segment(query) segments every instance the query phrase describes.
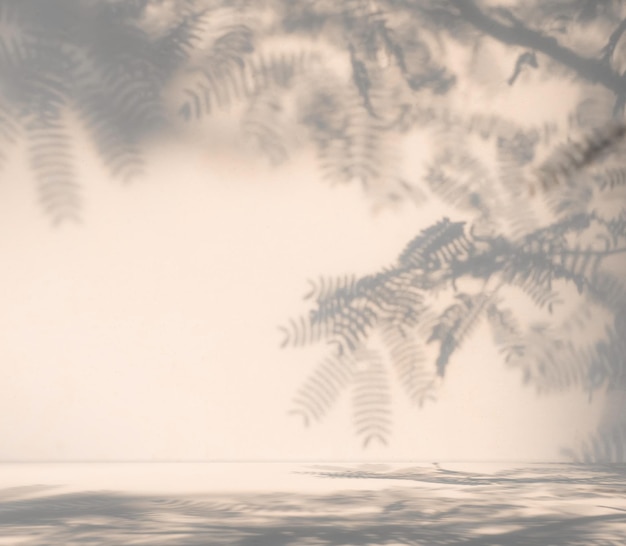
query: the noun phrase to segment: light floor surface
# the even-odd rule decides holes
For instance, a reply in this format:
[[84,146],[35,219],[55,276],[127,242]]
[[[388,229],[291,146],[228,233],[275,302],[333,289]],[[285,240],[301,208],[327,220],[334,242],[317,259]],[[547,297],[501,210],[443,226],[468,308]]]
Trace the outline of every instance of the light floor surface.
[[51,546],[92,545],[219,546],[426,545],[538,545],[626,545],[626,465],[609,465],[450,463],[131,463],[75,464],[7,463],[0,465],[0,545]]

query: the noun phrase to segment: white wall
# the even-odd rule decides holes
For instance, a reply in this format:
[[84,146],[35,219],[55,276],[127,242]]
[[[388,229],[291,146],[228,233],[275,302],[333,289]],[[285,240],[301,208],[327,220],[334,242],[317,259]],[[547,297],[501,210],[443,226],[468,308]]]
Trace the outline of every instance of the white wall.
[[18,156],[3,173],[0,188],[0,289],[3,295],[0,310],[0,460],[345,460],[349,459],[422,460],[556,460],[561,447],[583,438],[597,420],[601,405],[577,394],[540,398],[523,386],[519,374],[505,368],[492,346],[488,332],[480,330],[454,360],[437,403],[422,410],[409,407],[401,392],[395,393],[394,433],[390,446],[363,451],[352,429],[347,405],[339,405],[325,422],[308,430],[287,413],[297,388],[316,362],[316,354],[300,350],[280,350],[277,326],[305,309],[300,299],[306,289],[306,279],[324,275],[373,272],[393,260],[409,239],[440,216],[443,210],[406,208],[373,216],[356,186],[330,188],[319,180],[312,158],[303,156],[276,171],[200,143],[164,144],[150,155],[147,175],[126,188],[108,179],[89,150],[80,150],[85,200],[83,225],[52,229],[36,204],[34,185]]

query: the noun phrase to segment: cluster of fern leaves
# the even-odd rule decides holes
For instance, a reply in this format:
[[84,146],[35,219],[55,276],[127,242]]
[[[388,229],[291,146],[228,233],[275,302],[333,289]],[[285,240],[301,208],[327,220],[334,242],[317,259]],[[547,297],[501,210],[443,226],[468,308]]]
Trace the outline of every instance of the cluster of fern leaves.
[[[410,399],[419,405],[435,397],[436,390],[463,344],[482,322],[488,325],[506,362],[522,371],[525,381],[543,392],[579,387],[588,391],[626,387],[625,345],[623,335],[626,313],[626,283],[607,264],[626,253],[626,214],[623,206],[617,215],[605,216],[592,197],[607,197],[624,185],[624,167],[605,160],[625,135],[623,126],[612,124],[572,143],[559,146],[534,174],[543,188],[542,176],[560,176],[562,187],[542,194],[554,221],[543,226],[531,212],[536,200],[527,199],[528,186],[517,176],[529,162],[536,137],[521,130],[514,134],[502,123],[490,134],[483,132],[483,138],[494,140],[501,173],[490,180],[486,166],[462,147],[462,155],[445,149],[428,170],[426,180],[433,192],[458,209],[474,209],[474,221],[452,221],[446,218],[425,229],[407,245],[396,261],[379,273],[361,278],[322,279],[306,297],[314,303],[311,312],[283,328],[285,346],[300,346],[321,342],[329,343],[329,355],[305,382],[296,397],[294,411],[308,422],[322,418],[344,390],[352,391],[355,428],[366,446],[373,438],[386,443],[391,431],[391,411],[387,368],[392,368]],[[545,323],[526,323],[509,301],[512,294],[523,294],[549,316],[560,303],[568,285],[576,289],[580,299],[580,309],[556,328]],[[602,337],[582,346],[575,334],[592,327],[597,318],[589,309],[604,309],[610,317]],[[479,185],[488,185],[494,198],[489,202],[487,188]],[[462,133],[472,136],[466,125]]]
[[[355,428],[366,444],[375,439],[386,443],[391,429],[389,367],[393,367],[408,397],[419,406],[432,399],[463,343],[482,322],[489,325],[507,363],[522,369],[525,379],[543,391],[575,387],[589,390],[625,384],[623,335],[626,313],[626,290],[615,265],[625,248],[626,216],[618,198],[626,183],[626,171],[616,152],[625,134],[624,124],[598,125],[598,129],[552,149],[549,128],[523,127],[495,116],[469,116],[434,106],[456,86],[457,75],[442,63],[441,31],[473,49],[487,36],[523,48],[508,85],[519,85],[524,71],[539,68],[534,46],[551,68],[568,71],[605,88],[614,99],[613,114],[621,115],[626,89],[614,66],[626,24],[617,25],[597,60],[578,54],[571,30],[596,20],[607,26],[620,13],[616,2],[539,3],[484,9],[472,0],[405,2],[390,0],[301,1],[193,0],[0,0],[0,168],[17,142],[25,147],[42,205],[55,223],[80,218],[82,194],[75,126],[82,123],[110,174],[126,181],[143,171],[142,146],[148,136],[168,129],[176,114],[188,122],[202,120],[217,110],[233,109],[249,139],[276,164],[287,159],[301,137],[315,145],[322,175],[331,182],[358,181],[380,201],[420,200],[428,193],[451,207],[460,218],[444,219],[422,231],[387,269],[363,278],[321,279],[311,289],[312,312],[286,326],[284,346],[329,342],[329,354],[299,392],[294,409],[308,421],[322,418],[344,389],[352,389]],[[526,324],[509,302],[511,291],[522,294],[547,314],[557,309],[570,286],[579,291],[580,308],[561,324]],[[416,127],[434,137],[437,149],[422,177],[408,178],[402,166],[402,137]],[[604,315],[604,335],[585,344],[571,333],[585,329]],[[563,24],[559,42],[548,37],[547,23]],[[170,112],[168,92],[182,82],[174,113]],[[537,153],[551,149],[546,159],[538,163]],[[491,158],[481,155],[488,146]]]
[[[320,1],[297,7],[288,2],[224,2],[217,0],[59,0],[51,3],[34,0],[0,0],[0,70],[3,76],[0,91],[0,160],[8,158],[11,143],[24,142],[38,189],[37,195],[54,222],[79,218],[82,198],[75,127],[77,120],[86,129],[110,174],[126,181],[143,171],[142,146],[147,136],[166,129],[174,119],[167,93],[182,81],[176,107],[178,115],[189,122],[234,106],[244,134],[276,164],[290,157],[296,133],[316,145],[323,175],[332,182],[358,181],[377,196],[392,201],[419,194],[403,176],[393,138],[409,126],[404,123],[418,93],[444,94],[454,85],[454,76],[433,60],[428,39],[414,35],[415,21],[409,21],[396,9],[378,9],[373,3],[351,0],[330,8]],[[292,41],[280,47],[278,37]],[[312,29],[303,23],[317,21]]]
[[2,121],[0,148],[5,160],[11,143],[24,142],[32,170],[37,181],[39,199],[55,223],[79,218],[81,207],[81,185],[77,171],[78,160],[74,136],[77,119],[87,129],[106,167],[113,176],[128,180],[142,171],[141,143],[144,137],[164,125],[166,114],[161,94],[165,84],[188,54],[197,39],[199,20],[197,14],[182,14],[176,24],[157,37],[142,29],[140,23],[146,1],[96,2],[85,0],[58,0],[50,3],[33,0],[0,0],[0,67],[0,114]]
[[420,12],[407,19],[407,11],[390,6],[382,7],[360,0],[351,0],[334,5],[317,1],[271,3],[271,22],[263,25],[253,10],[248,15],[252,22],[248,27],[265,28],[275,38],[279,36],[286,40],[287,47],[279,48],[277,40],[268,45],[262,30],[248,36],[236,29],[222,37],[210,55],[194,68],[184,90],[185,99],[179,112],[187,120],[201,120],[218,108],[225,109],[237,104],[242,107],[241,128],[275,164],[290,157],[296,143],[304,141],[315,145],[322,176],[332,183],[357,182],[378,201],[385,203],[398,201],[408,197],[419,200],[420,193],[412,181],[407,180],[401,167],[402,158],[398,151],[398,137],[412,126],[410,115],[412,106],[421,95],[443,95],[453,88],[456,78],[435,60],[428,39],[414,33]]

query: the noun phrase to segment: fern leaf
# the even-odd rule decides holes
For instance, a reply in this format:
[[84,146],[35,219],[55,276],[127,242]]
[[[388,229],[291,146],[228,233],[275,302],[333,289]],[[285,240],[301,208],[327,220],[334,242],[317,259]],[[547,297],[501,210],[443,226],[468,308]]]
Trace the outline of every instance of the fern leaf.
[[[303,109],[302,120],[309,127],[316,142],[318,161],[323,177],[332,184],[359,183],[370,196],[389,202],[393,200],[393,195],[407,192],[398,181],[404,178],[399,168],[400,162],[396,141],[398,137],[384,121],[370,114],[361,97],[352,87],[342,87],[342,83],[332,79],[318,86]],[[377,92],[372,91],[370,98],[373,100]]]
[[398,263],[404,267],[427,269],[440,269],[454,261],[466,256],[472,250],[473,244],[467,237],[464,230],[465,222],[451,222],[447,217],[441,221],[423,231],[408,244],[399,257]]
[[494,303],[488,306],[486,315],[492,331],[494,342],[503,354],[507,363],[514,362],[525,355],[525,347],[523,342],[521,330],[513,313],[510,309],[501,309]]
[[79,103],[80,109],[79,114],[84,125],[91,134],[100,157],[112,176],[127,182],[139,176],[144,171],[144,162],[142,154],[136,143],[136,138],[125,130],[125,122],[119,119],[120,114],[111,104],[108,98],[99,88],[84,89]]
[[280,330],[283,334],[282,348],[289,346],[298,347],[302,347],[316,343],[329,338],[332,332],[332,323],[329,321],[324,321],[316,320],[310,317],[301,316],[298,320],[290,319],[288,327],[280,327]]
[[580,184],[573,186],[565,186],[558,192],[553,192],[546,194],[545,201],[549,210],[553,213],[556,220],[564,219],[575,215],[588,213],[593,197],[593,189],[588,185]]
[[606,257],[606,253],[593,248],[585,247],[581,245],[570,249],[565,249],[552,256],[553,261],[558,264],[557,275],[573,280],[578,285],[588,285],[596,275],[602,262]]
[[428,168],[424,179],[432,191],[446,203],[460,210],[476,212],[490,213],[483,197],[494,183],[490,184],[491,174],[482,161],[466,152],[461,152],[457,149],[451,148],[447,143],[442,151]]
[[0,66],[4,69],[11,68],[19,66],[28,60],[32,56],[33,50],[33,35],[32,22],[29,26],[29,20],[24,0],[2,0],[0,3]]
[[502,226],[499,231],[504,232],[514,238],[518,238],[537,228],[541,224],[536,205],[532,200],[527,199],[527,186],[519,181],[526,180],[527,166],[535,156],[535,149],[540,139],[539,131],[522,131],[518,129],[511,129],[511,135],[498,136],[496,149],[498,170],[497,175],[498,189],[486,190],[493,193],[489,200],[490,206],[490,215],[498,218],[498,223]]
[[204,33],[207,31],[208,23],[211,17],[211,11],[207,9],[197,11],[193,10],[189,13],[184,13],[177,23],[167,30],[166,34],[159,39],[155,45],[155,51],[159,54],[161,66],[168,69],[173,70],[181,66],[190,59],[195,51],[201,46]]
[[[575,387],[588,391],[590,396],[595,391],[605,386],[609,388],[622,388],[626,382],[626,369],[623,358],[626,347],[621,330],[615,327],[607,327],[603,337],[584,344],[577,343],[571,332],[569,323],[565,323],[560,331],[542,326],[535,326],[524,337],[525,357],[516,363],[523,368],[527,382],[534,384],[537,389],[544,392],[559,391]],[[592,315],[588,315],[584,329],[590,328],[595,321]]]
[[323,324],[329,321],[332,322],[332,331],[333,337],[342,349],[350,351],[354,351],[368,335],[377,323],[379,318],[378,314],[366,297],[351,300],[349,304],[340,306],[334,309],[331,307],[321,306],[314,314],[313,321]]
[[331,134],[318,137],[318,153],[323,176],[332,183],[358,181],[365,187],[381,177],[381,170],[384,165],[380,160],[385,148],[382,128],[374,121],[361,103],[354,97],[348,97],[345,102],[344,120],[345,124],[340,135]]
[[563,303],[558,293],[552,289],[551,276],[548,274],[541,275],[534,271],[533,273],[525,275],[512,275],[507,278],[507,282],[518,287],[540,308],[546,308],[551,314],[555,307]]
[[335,292],[324,299],[318,300],[316,309],[311,312],[312,323],[327,324],[327,330],[331,332],[335,342],[339,344],[340,348],[353,351],[377,324],[381,314],[384,310],[381,298],[376,296],[376,291],[380,289],[380,285],[371,277],[365,277],[357,282],[341,285]]
[[67,129],[60,119],[55,120],[50,118],[46,120],[38,120],[29,124],[26,129],[30,148],[30,163],[38,182],[38,192],[40,202],[55,224],[59,224],[67,220],[78,221],[81,201],[79,187],[73,167],[73,159],[70,148],[70,142]]
[[318,302],[330,298],[336,293],[341,291],[349,293],[354,293],[356,282],[356,275],[345,275],[344,277],[332,278],[326,278],[322,277],[317,281],[309,280],[310,290],[304,297],[304,299],[310,299]]
[[0,95],[0,167],[1,169],[7,158],[7,149],[17,141],[20,132],[20,128],[18,124],[18,117]]
[[[25,136],[29,141],[32,167],[39,186],[40,201],[58,223],[68,218],[77,219],[80,206],[79,190],[69,152],[70,139],[58,113],[68,106],[76,106],[91,130],[99,137],[104,133],[106,153],[123,132],[139,136],[137,132],[147,129],[148,115],[154,111],[159,100],[155,92],[161,84],[151,79],[156,73],[141,49],[143,43],[137,29],[124,28],[126,23],[99,7],[67,2],[45,3],[22,1],[0,3],[0,27],[4,24],[6,12],[18,13],[12,20],[14,38],[24,45],[17,54],[4,44],[0,45],[0,58],[4,52],[11,57],[1,69],[8,69],[9,83],[3,89],[14,110],[21,113],[18,121],[25,125]],[[126,140],[118,146],[119,153],[104,154],[116,173],[125,166],[118,156],[126,154]],[[123,49],[131,44],[130,52]]]
[[324,320],[332,316],[333,324],[332,330],[338,342],[346,349],[353,350],[383,321],[389,321],[396,324],[412,325],[422,318],[424,307],[424,289],[416,284],[414,276],[402,270],[391,269],[377,274],[364,277],[356,282],[349,292],[347,288],[338,289],[333,298],[319,302],[316,318]]
[[254,33],[245,25],[230,25],[220,29],[220,35],[216,38],[193,75],[194,78],[184,91],[187,98],[180,107],[179,112],[186,120],[193,118],[198,119],[211,113],[216,107],[225,108],[229,105],[233,98],[243,96],[245,83],[243,79],[244,75],[245,58],[254,50],[252,39]]
[[360,280],[357,285],[374,309],[377,316],[382,319],[397,324],[402,324],[408,327],[415,325],[419,322],[424,320],[424,313],[426,309],[425,300],[425,290],[421,283],[422,279],[410,271],[392,269],[373,276],[366,277]]
[[72,75],[72,67],[70,59],[57,49],[52,49],[52,44],[45,44],[46,50],[28,58],[19,66],[8,68],[6,74],[7,78],[3,86],[3,93],[8,101],[13,102],[13,108],[19,111],[23,117],[30,118],[38,115],[46,116],[49,111],[55,111],[64,107],[72,95],[72,84],[68,77]]
[[531,185],[530,191],[532,196],[536,192],[537,186],[546,191],[557,185],[562,185],[572,176],[600,159],[607,153],[620,144],[626,134],[626,125],[620,124],[612,124],[598,129],[579,142],[571,142],[558,148],[542,165],[537,172],[535,183]]
[[284,110],[284,106],[281,102],[281,97],[275,94],[266,92],[259,95],[253,99],[241,123],[244,134],[270,161],[274,166],[284,162],[288,159],[290,145],[287,126],[288,116]]
[[598,340],[593,346],[590,351],[589,372],[587,378],[587,383],[585,386],[590,392],[602,386],[606,385],[607,389],[618,389],[626,387],[626,363],[624,359],[626,352],[626,342],[623,331],[623,319],[621,325],[619,315],[618,315],[613,326],[606,329],[604,339]]
[[99,104],[125,134],[138,137],[163,126],[166,117],[161,93],[166,81],[175,69],[174,60],[178,52],[176,44],[170,43],[172,54],[164,51],[160,42],[151,38],[150,34],[139,24],[140,13],[131,13],[125,17],[110,11],[104,6],[100,9],[92,8],[95,12],[81,27],[78,39],[69,49],[76,65],[76,87],[78,99],[83,102],[93,95],[100,95]]
[[589,227],[594,218],[587,214],[580,214],[548,227],[538,230],[524,238],[510,258],[504,269],[505,278],[507,282],[529,287],[533,284],[538,287],[542,286],[549,292],[552,288],[552,282],[556,279],[563,279],[574,283],[580,292],[588,285],[597,274],[602,261],[607,256],[607,252],[598,250],[592,245],[572,245],[567,243],[567,237],[576,236]]
[[322,279],[319,284],[312,283],[312,289],[307,295],[308,299],[316,298],[316,306],[308,315],[290,323],[289,327],[282,329],[284,336],[283,346],[290,345],[298,346],[316,342],[326,339],[335,344],[343,351],[354,351],[377,325],[381,319],[408,323],[419,314],[423,306],[424,296],[422,289],[414,286],[411,277],[404,272],[391,270],[375,275],[367,276],[357,281],[352,277],[327,280]]
[[371,83],[366,64],[356,55],[355,49],[351,44],[349,45],[351,68],[352,66],[352,78],[358,92],[362,99],[364,108],[367,110],[370,115],[377,117],[372,106],[370,95]]
[[599,272],[594,278],[589,286],[589,293],[593,301],[601,303],[604,307],[609,309],[622,308],[626,305],[626,286],[621,278],[615,276],[605,272]]
[[16,142],[19,131],[18,119],[15,113],[6,101],[0,98],[0,137],[3,141],[12,143]]
[[432,333],[427,342],[439,341],[440,349],[436,364],[437,372],[439,376],[443,377],[450,359],[453,353],[471,333],[477,326],[487,306],[490,296],[483,294],[471,295],[460,293],[455,296],[460,301],[448,307],[441,316],[438,324],[433,328]]
[[192,82],[187,86],[184,92],[187,98],[181,106],[179,112],[186,119],[198,119],[210,114],[215,108],[228,109],[234,101],[251,98],[262,92],[275,87],[286,88],[290,86],[294,79],[306,71],[315,57],[301,52],[288,54],[282,53],[253,55],[254,50],[250,30],[243,26],[239,26],[216,41],[210,54],[206,58],[203,66],[195,71]]
[[525,355],[523,359],[517,359],[514,363],[522,369],[525,383],[534,385],[539,393],[555,390],[564,389],[576,385],[581,385],[586,373],[586,367],[583,360],[573,347],[571,341],[562,338],[555,329],[542,325],[532,325],[531,330],[523,336],[523,344],[525,348]]
[[107,99],[109,111],[116,117],[121,128],[128,134],[140,135],[163,126],[165,122],[165,114],[160,94],[161,83],[159,72],[149,58],[135,57],[129,57],[128,53],[115,58],[115,63],[108,66],[102,71],[100,83]]
[[378,353],[371,351],[362,351],[357,357],[357,365],[362,367],[355,372],[353,391],[353,420],[356,433],[363,438],[363,444],[366,448],[374,439],[386,446],[391,427],[390,408],[391,399],[384,365],[382,359]]
[[349,356],[341,356],[327,359],[320,364],[299,390],[294,402],[295,407],[291,414],[301,415],[308,426],[312,420],[318,421],[322,419],[333,405],[341,394],[351,383],[354,377],[354,364]]
[[286,88],[290,86],[296,77],[306,72],[317,57],[303,52],[286,53],[285,52],[270,54],[251,56],[246,64],[249,78],[248,95],[257,94],[269,88],[276,86],[282,88]]
[[[572,248],[556,248],[540,252],[521,252],[515,256],[507,269],[507,282],[516,282],[521,286],[530,286],[526,283],[533,283],[538,287],[543,286],[547,291],[551,290],[553,279],[564,279],[574,283],[580,294],[596,275],[602,262],[606,257],[606,253],[595,249],[579,246]],[[548,292],[545,297],[549,297]]]
[[125,43],[139,51],[136,57],[131,54],[133,48],[128,51],[116,48],[107,55],[106,50],[91,52],[74,48],[70,50],[75,81],[73,96],[77,109],[78,117],[90,135],[101,160],[112,176],[127,182],[141,174],[144,169],[144,162],[138,142],[150,132],[162,125],[165,117],[160,96],[161,81],[159,71],[142,47],[141,36],[122,28],[118,46]]
[[252,125],[256,126],[254,132],[258,135],[258,139],[261,144],[280,151],[281,156],[286,157],[287,150],[300,142],[299,126],[301,118],[298,100],[302,90],[311,87],[306,79],[311,77],[311,70],[317,62],[317,55],[302,51],[293,53],[275,52],[268,55],[260,54],[250,56],[244,68],[244,96],[252,101],[248,114],[253,113]]
[[416,404],[421,408],[426,401],[435,399],[433,392],[437,384],[437,378],[433,369],[426,365],[426,354],[420,342],[417,338],[418,333],[413,331],[411,336],[403,328],[389,322],[381,327],[382,340],[388,351],[390,360],[395,368],[400,382],[411,402]]
[[598,172],[594,173],[592,177],[596,185],[600,191],[612,190],[626,186],[626,168],[608,168]]

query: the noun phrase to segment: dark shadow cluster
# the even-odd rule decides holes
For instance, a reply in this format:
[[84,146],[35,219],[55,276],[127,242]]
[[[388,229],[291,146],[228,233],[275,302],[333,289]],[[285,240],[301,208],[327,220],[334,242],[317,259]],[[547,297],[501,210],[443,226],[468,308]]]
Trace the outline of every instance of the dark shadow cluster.
[[[396,262],[379,273],[361,278],[322,279],[306,297],[314,301],[312,311],[284,328],[284,345],[300,346],[326,341],[332,355],[313,373],[296,398],[297,411],[307,420],[321,418],[346,387],[358,392],[363,381],[378,385],[378,393],[353,398],[359,433],[366,445],[374,435],[382,440],[389,434],[389,398],[384,396],[385,382],[381,369],[381,355],[393,367],[410,398],[421,405],[427,394],[431,396],[459,348],[484,320],[492,330],[493,339],[508,365],[521,369],[525,381],[544,393],[578,387],[592,395],[593,391],[626,388],[625,350],[622,321],[626,308],[623,279],[604,265],[626,253],[626,234],[621,218],[608,218],[585,203],[568,201],[568,211],[561,201],[556,208],[562,220],[533,228],[530,219],[507,226],[499,207],[483,203],[475,222],[453,222],[446,218],[428,228],[408,243]],[[576,169],[573,165],[592,162],[609,147],[617,146],[623,132],[610,127],[600,138],[595,135],[568,150],[549,157],[541,174],[558,172],[563,178]],[[523,317],[506,301],[522,295],[550,315],[562,302],[560,294],[571,285],[580,299],[581,315],[558,325],[535,323],[524,325]],[[432,189],[458,205],[472,202],[467,185],[443,171],[439,178],[431,174]],[[581,346],[580,334],[593,325],[594,315],[588,312],[595,305],[613,316],[602,336]],[[614,170],[601,164],[586,180],[589,190],[600,194],[610,188]],[[502,195],[506,193],[509,180],[502,180]],[[467,161],[461,173],[478,164]],[[429,346],[437,347],[430,359],[427,358]],[[510,192],[513,205],[518,187]],[[447,293],[449,304],[440,307]],[[446,168],[443,159],[435,168]],[[478,281],[480,288],[469,290]]]

